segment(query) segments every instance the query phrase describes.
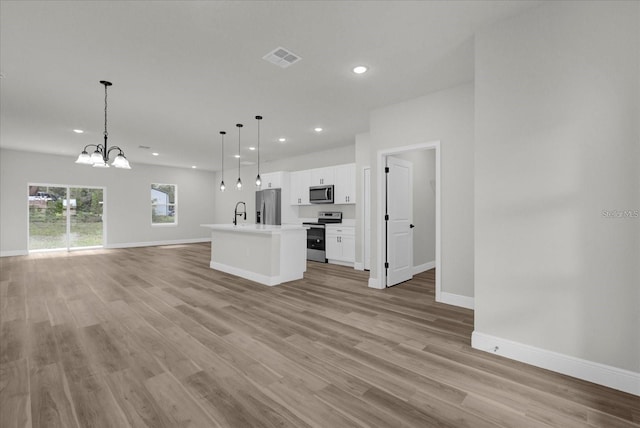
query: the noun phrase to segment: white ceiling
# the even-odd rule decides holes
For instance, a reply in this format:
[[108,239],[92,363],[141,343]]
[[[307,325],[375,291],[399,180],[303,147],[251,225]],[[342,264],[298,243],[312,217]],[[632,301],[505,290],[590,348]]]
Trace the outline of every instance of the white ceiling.
[[[256,114],[261,114],[261,157],[263,161],[353,144],[355,135],[367,131],[370,110],[473,80],[473,34],[480,28],[539,4],[535,1],[184,1],[1,1],[0,6],[0,45],[1,99],[0,147],[68,155],[71,163],[85,144],[102,143],[104,89],[98,80],[110,80],[114,84],[109,90],[109,143],[123,147],[132,165],[144,163],[219,170],[220,166],[220,130],[228,131],[225,156],[237,153],[237,123],[242,123],[242,155],[245,162],[255,162],[256,153],[246,149],[257,142]],[[282,70],[261,57],[281,45],[302,57],[302,61]],[[371,71],[359,77],[350,71],[357,64],[367,65]],[[319,134],[312,130],[318,125],[325,129]],[[85,130],[84,135],[71,132],[77,128]],[[278,137],[287,137],[286,143],[277,142]]]

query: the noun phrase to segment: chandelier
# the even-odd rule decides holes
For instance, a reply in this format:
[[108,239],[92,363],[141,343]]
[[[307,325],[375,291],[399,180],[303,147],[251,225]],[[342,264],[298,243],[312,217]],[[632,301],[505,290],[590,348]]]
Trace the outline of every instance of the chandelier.
[[[104,124],[104,144],[90,144],[86,146],[78,157],[76,163],[81,164],[85,164],[100,168],[108,168],[110,164],[108,164],[110,153],[115,150],[119,151],[111,165],[117,168],[131,169],[128,161],[124,155],[124,151],[120,147],[116,146],[108,147],[107,141],[108,137],[107,126],[107,88],[113,84],[107,81],[100,81],[100,84],[105,85],[104,112],[105,117]],[[95,147],[95,151],[90,155],[88,154],[87,149],[89,147]]]

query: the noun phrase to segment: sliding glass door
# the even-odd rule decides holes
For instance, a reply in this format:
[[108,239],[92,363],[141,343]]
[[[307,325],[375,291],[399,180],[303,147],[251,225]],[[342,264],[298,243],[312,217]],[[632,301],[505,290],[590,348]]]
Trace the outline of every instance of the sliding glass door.
[[98,247],[103,245],[103,189],[99,188],[69,188],[70,199],[69,231],[69,247],[73,248]]
[[36,185],[30,185],[28,194],[29,208],[29,251],[46,250],[69,250],[103,246],[103,210],[104,188]]

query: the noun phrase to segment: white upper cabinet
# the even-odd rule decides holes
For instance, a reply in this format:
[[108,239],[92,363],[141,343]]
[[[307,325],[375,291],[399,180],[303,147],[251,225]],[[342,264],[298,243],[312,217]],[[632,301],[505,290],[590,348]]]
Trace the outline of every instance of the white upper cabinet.
[[261,190],[265,189],[276,188],[282,188],[284,172],[274,172],[270,173],[261,174],[261,179],[262,183],[260,187]]
[[335,204],[356,204],[356,171],[355,164],[347,164],[345,165],[339,165],[334,168],[334,193],[335,191],[334,200]]
[[[291,205],[309,205],[309,187],[327,185],[334,185],[334,204],[356,204],[356,168],[354,163],[342,165],[291,172],[289,176],[290,178],[290,196],[289,200]],[[266,183],[266,179],[267,173],[263,177],[263,183]],[[266,188],[264,184],[262,188]]]
[[335,184],[334,171],[334,167],[327,167],[323,168],[317,168],[311,170],[311,179],[310,186],[315,186],[328,185]]
[[309,191],[311,176],[311,170],[304,170],[290,173],[290,187],[291,191],[290,196],[290,205],[309,205]]

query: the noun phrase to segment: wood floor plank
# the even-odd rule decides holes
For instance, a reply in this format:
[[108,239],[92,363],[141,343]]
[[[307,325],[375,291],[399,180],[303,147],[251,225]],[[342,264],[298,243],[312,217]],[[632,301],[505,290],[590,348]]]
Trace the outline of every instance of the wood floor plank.
[[27,324],[26,320],[16,319],[11,321],[0,323],[0,337],[2,342],[0,348],[0,363],[4,363],[21,359],[26,356],[26,343],[28,338],[27,333]]
[[59,365],[53,362],[52,364],[30,368],[31,413],[32,417],[32,423],[34,428],[51,428],[56,427],[65,428],[78,426],[74,413],[70,399],[65,390],[63,378]]
[[42,254],[0,258],[0,426],[5,427],[55,426],[174,427],[381,427],[549,427],[640,428],[640,398],[470,348],[474,311],[435,302],[435,271],[427,271],[396,287],[378,291],[367,287],[368,274],[346,267],[309,262],[304,278],[272,288],[209,268],[210,244],[184,245]]
[[220,426],[228,427],[239,426],[257,426],[261,425],[261,421],[255,418],[243,405],[237,398],[234,393],[235,391],[225,386],[224,377],[214,376],[210,376],[206,371],[202,371],[189,376],[185,381],[187,387],[198,397],[206,402],[206,407],[212,416]]
[[18,296],[6,295],[0,299],[0,323],[3,323],[16,320],[26,320],[26,306],[24,296]]
[[361,394],[354,396],[350,394],[343,389],[333,385],[330,385],[315,393],[315,396],[325,403],[338,411],[355,423],[361,426],[368,427],[394,427],[402,425],[402,420],[389,413],[382,410],[361,399]]
[[188,427],[222,427],[222,425],[205,412],[195,400],[173,376],[167,373],[163,373],[145,381],[146,386],[156,401],[165,411],[173,426]]
[[110,427],[117,428],[130,426],[123,412],[116,402],[106,383],[102,374],[96,374],[80,378],[76,377],[72,378],[67,377],[69,389],[78,423],[80,427]]
[[58,352],[53,329],[48,320],[36,323],[30,324],[28,334],[30,339],[29,342],[29,359],[30,367],[36,367],[45,366],[59,361]]
[[7,428],[25,428],[31,426],[31,411],[29,378],[27,358],[8,362],[0,364],[0,427]]
[[320,428],[329,427],[356,427],[360,424],[350,419],[337,410],[320,399],[311,392],[295,381],[288,379],[282,379],[268,387],[274,394],[274,399],[294,413],[298,417],[311,426]]
[[105,378],[107,385],[115,400],[127,419],[128,423],[133,427],[164,428],[168,428],[173,427],[173,423],[167,416],[162,408],[155,400],[144,384],[144,379],[140,379],[131,369],[124,370],[108,374]]

